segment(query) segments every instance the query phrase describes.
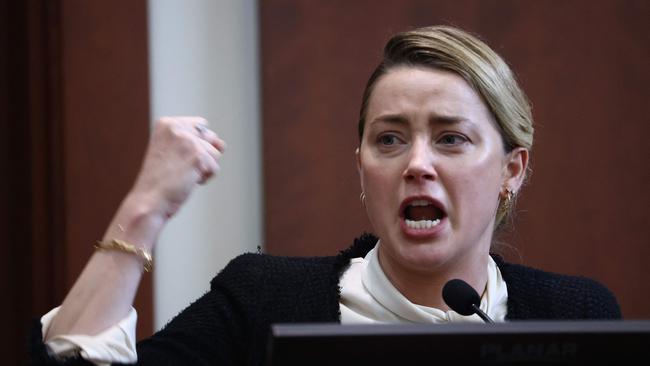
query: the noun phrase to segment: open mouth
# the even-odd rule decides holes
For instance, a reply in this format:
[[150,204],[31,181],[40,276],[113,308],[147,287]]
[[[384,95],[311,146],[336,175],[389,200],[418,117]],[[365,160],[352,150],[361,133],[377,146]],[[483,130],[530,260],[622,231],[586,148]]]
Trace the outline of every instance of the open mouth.
[[441,221],[446,215],[443,209],[441,209],[437,203],[426,199],[414,199],[403,206],[402,215],[404,219],[406,226],[411,229],[420,230],[424,230],[431,229],[440,224]]

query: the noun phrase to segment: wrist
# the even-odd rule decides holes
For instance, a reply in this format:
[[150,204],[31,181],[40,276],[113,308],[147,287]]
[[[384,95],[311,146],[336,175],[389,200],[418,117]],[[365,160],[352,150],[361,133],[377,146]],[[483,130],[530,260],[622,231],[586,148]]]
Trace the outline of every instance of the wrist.
[[142,194],[131,192],[126,197],[119,208],[104,236],[104,240],[118,239],[127,241],[150,252],[154,246],[160,232],[168,219],[165,211],[158,206],[153,198]]

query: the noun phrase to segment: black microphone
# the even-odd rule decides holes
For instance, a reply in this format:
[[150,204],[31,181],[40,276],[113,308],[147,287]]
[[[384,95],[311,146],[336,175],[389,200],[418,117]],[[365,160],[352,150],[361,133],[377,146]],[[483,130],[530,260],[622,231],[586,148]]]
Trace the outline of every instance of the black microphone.
[[479,308],[480,302],[480,298],[477,292],[466,282],[460,279],[452,279],[445,284],[442,291],[443,300],[451,309],[460,314],[465,316],[469,316],[475,313],[487,323],[494,323],[494,321],[484,312]]

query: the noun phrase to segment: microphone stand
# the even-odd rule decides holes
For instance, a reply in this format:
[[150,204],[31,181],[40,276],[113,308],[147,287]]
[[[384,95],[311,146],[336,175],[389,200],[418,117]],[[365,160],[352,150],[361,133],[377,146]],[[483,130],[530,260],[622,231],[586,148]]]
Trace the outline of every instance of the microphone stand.
[[495,322],[484,312],[475,304],[471,304],[471,306],[475,311],[477,315],[483,319],[485,323],[491,324]]

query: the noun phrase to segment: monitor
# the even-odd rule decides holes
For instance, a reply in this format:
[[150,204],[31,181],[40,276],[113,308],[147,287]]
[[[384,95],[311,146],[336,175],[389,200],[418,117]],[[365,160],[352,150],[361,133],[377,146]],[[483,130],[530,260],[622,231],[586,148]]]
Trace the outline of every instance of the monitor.
[[272,366],[283,365],[409,365],[413,364],[444,365],[553,365],[650,364],[650,321],[642,320],[573,321],[515,321],[491,324],[474,323],[416,324],[346,325],[334,324],[272,324],[267,356],[267,364]]

